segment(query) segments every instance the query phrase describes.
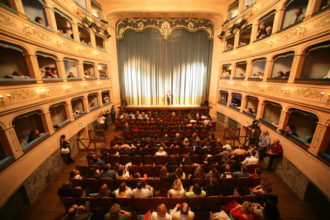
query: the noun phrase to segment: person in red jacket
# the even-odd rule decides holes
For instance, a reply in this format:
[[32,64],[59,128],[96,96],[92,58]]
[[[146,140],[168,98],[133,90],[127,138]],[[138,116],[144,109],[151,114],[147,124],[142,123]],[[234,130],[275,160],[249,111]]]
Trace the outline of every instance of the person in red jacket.
[[265,157],[269,157],[270,159],[268,164],[267,169],[271,170],[274,158],[277,158],[282,156],[283,150],[282,146],[279,140],[277,139],[276,138],[270,146],[267,152]]

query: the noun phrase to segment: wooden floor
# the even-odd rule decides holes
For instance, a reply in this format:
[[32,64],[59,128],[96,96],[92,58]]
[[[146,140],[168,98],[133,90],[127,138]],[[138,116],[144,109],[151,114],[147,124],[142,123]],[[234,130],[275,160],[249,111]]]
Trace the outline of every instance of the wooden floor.
[[[57,195],[57,191],[63,182],[69,178],[69,171],[77,165],[87,165],[87,162],[85,158],[86,152],[79,152],[74,158],[76,162],[73,164],[67,165],[49,185],[30,207],[23,209],[17,219],[20,220],[45,220],[62,219],[64,212],[64,208],[60,201],[59,197]],[[278,207],[281,215],[281,219],[296,220],[313,220],[320,219],[316,213],[312,209],[310,204],[300,201],[299,199],[283,181],[273,172],[268,171],[264,171],[263,176],[269,179],[272,183],[274,193],[278,195],[279,199]],[[116,131],[113,125],[107,131],[110,140],[114,135],[119,136],[120,132]],[[217,130],[214,132],[217,137],[222,137],[224,129],[218,126]]]

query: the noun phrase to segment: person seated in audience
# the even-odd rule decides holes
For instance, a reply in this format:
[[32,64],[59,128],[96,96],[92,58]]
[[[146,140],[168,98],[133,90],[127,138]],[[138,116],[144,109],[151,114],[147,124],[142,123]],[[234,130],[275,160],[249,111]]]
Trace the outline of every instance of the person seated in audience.
[[296,8],[295,15],[292,19],[291,24],[291,25],[295,24],[303,20],[304,18],[304,16],[302,8],[298,8],[297,10]]
[[221,178],[232,178],[232,174],[230,165],[229,164],[225,164],[224,168],[225,168],[223,173],[221,174]]
[[170,214],[173,220],[193,220],[195,216],[194,212],[191,211],[189,207],[188,203],[184,202],[184,203],[175,205],[175,208],[170,211]]
[[80,174],[80,171],[76,169],[74,169],[70,172],[72,172],[71,175],[72,179],[75,179],[82,180],[82,178]]
[[266,32],[266,33],[264,37],[270,36],[272,33],[272,26],[269,25],[265,28]]
[[43,25],[44,23],[43,19],[41,17],[37,16],[35,19],[35,23],[36,22],[40,24]]
[[24,138],[20,137],[19,140],[21,148],[22,147],[26,145],[27,143],[27,142]]
[[153,189],[149,184],[148,186],[144,180],[143,181],[139,181],[137,184],[137,186],[133,191],[133,197],[138,198],[145,198],[152,197],[153,195]]
[[328,0],[326,4],[323,6],[322,6],[321,10],[327,8],[329,5],[330,7],[330,0]]
[[192,180],[194,178],[205,179],[205,174],[201,165],[197,165],[197,166],[194,171],[191,177]]
[[158,151],[153,155],[156,156],[167,156],[168,155],[166,151],[165,152],[163,147],[159,147]]
[[58,73],[56,68],[51,68],[52,76],[52,78],[58,78]]
[[93,158],[89,161],[88,160],[88,165],[93,165],[102,166],[105,162],[100,158],[96,155],[95,154],[91,157]]
[[261,161],[265,155],[266,151],[268,148],[270,143],[269,134],[267,130],[266,130],[264,131],[263,131],[259,138],[258,144],[258,148],[259,160]]
[[66,215],[64,219],[67,220],[89,220],[93,214],[90,210],[90,201],[86,201],[84,205],[82,205],[78,206],[77,204],[73,204],[67,211]]
[[257,37],[257,39],[260,39],[266,36],[267,32],[266,31],[265,26],[263,22],[262,21],[259,25]]
[[205,187],[206,195],[209,196],[216,196],[220,195],[221,191],[221,189],[219,179],[214,176],[212,176],[209,178],[209,182],[208,182]]
[[295,131],[294,127],[291,125],[289,123],[285,129],[281,129],[279,130],[282,134],[287,135],[293,135],[298,137],[297,133]]
[[167,196],[173,198],[184,197],[185,193],[185,191],[183,187],[182,183],[180,179],[175,179],[173,183],[173,189],[168,190]]
[[111,164],[109,163],[107,164],[105,164],[103,169],[102,169],[100,174],[100,178],[108,178],[115,179],[117,175],[117,172],[113,169],[112,168]]
[[59,189],[58,189],[57,193],[61,198],[64,197],[79,197],[83,196],[83,191],[81,187],[79,186],[73,187],[70,181],[65,181]]
[[243,156],[247,154],[247,150],[246,152],[244,145],[240,145],[239,148],[235,149],[233,152],[233,154],[240,156]]
[[161,181],[171,180],[174,179],[174,176],[170,173],[168,171],[166,167],[167,166],[162,166],[160,170],[160,176],[159,176]]
[[273,169],[272,168],[273,160],[282,156],[283,150],[282,146],[279,140],[280,139],[275,139],[272,144],[271,144],[269,149],[267,150],[266,155],[265,157],[269,157],[269,162],[267,168],[269,170]]
[[80,109],[81,108],[77,107],[74,112],[74,116],[79,116],[81,113]]
[[247,44],[247,42],[241,41],[239,44],[239,46],[243,46]]
[[195,183],[194,184],[194,185],[190,187],[189,192],[186,192],[185,195],[187,197],[204,197],[206,196],[206,192],[203,190],[202,189],[199,183],[197,182]]
[[116,203],[114,203],[111,207],[108,213],[105,214],[104,219],[105,220],[112,220],[116,219],[121,220],[130,220],[132,218],[132,214],[129,212],[121,209],[120,205]]
[[176,168],[176,169],[174,173],[175,177],[179,179],[185,179],[186,178],[186,174],[184,173],[182,168],[180,167]]
[[229,43],[228,42],[226,49],[226,50],[230,50],[233,49],[233,44]]
[[256,220],[257,218],[257,216],[254,212],[252,203],[250,201],[246,201],[241,205],[236,202],[236,203],[232,209],[230,209],[230,213],[234,219],[245,220]]
[[184,138],[183,145],[185,147],[191,146],[190,145],[190,143],[188,138]]
[[29,135],[28,142],[28,143],[39,137],[43,135],[43,133],[40,133],[38,129],[35,129],[31,130],[31,131]]
[[242,165],[246,166],[258,164],[258,160],[259,161],[255,156],[256,156],[256,152],[254,150],[250,152],[249,157],[248,155],[242,163]]
[[70,72],[68,76],[66,77],[69,78],[75,78],[74,74],[72,73],[74,72]]
[[259,72],[257,74],[257,78],[262,79],[263,79],[263,73]]
[[29,77],[24,75],[19,71],[14,71],[11,75],[7,75],[3,78],[31,78]]
[[270,182],[266,179],[261,179],[260,185],[259,185],[255,187],[250,189],[254,194],[267,194],[265,195],[271,194],[272,190],[272,186]]
[[100,188],[98,195],[99,198],[110,197],[111,193],[111,190],[110,190],[108,185],[106,184],[102,184],[102,186]]
[[206,179],[211,179],[209,178],[213,177],[217,179],[220,180],[221,176],[221,175],[217,167],[212,167],[210,171],[206,174]]
[[119,186],[119,188],[114,191],[114,194],[116,198],[131,198],[133,194],[133,193],[130,187],[127,186],[125,182],[122,182]]
[[277,78],[285,78],[284,73],[283,71],[278,71],[276,77]]
[[172,219],[170,215],[170,214],[167,213],[167,209],[164,203],[160,204],[157,208],[157,212],[155,212],[155,211],[151,213],[151,220],[170,220]]
[[125,166],[121,165],[119,165],[119,169],[117,171],[116,179],[127,179],[131,176],[129,176],[129,172],[125,169]]

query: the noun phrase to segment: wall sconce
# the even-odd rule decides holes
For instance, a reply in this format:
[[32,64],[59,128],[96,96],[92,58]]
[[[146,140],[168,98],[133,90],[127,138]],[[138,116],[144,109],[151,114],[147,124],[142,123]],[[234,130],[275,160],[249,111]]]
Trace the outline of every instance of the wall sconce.
[[37,92],[40,96],[41,97],[46,97],[48,93],[50,90],[50,89],[43,88],[39,88],[38,87]]
[[102,85],[104,83],[100,81],[95,82],[99,85]]
[[64,41],[59,39],[59,40],[56,41],[56,42],[59,47],[63,47],[62,46],[64,42]]
[[296,28],[296,35],[303,35],[305,32],[305,28],[302,24],[301,26]]
[[3,105],[4,103],[3,96],[1,94],[0,96],[0,101]]
[[97,55],[101,54],[97,51],[95,50],[94,50],[93,53]]
[[83,87],[87,87],[88,85],[89,84],[85,82],[81,84]]
[[233,85],[233,82],[231,81],[228,82],[229,85]]
[[[321,96],[322,96],[326,93],[323,92],[321,92]],[[328,95],[329,95],[329,94],[328,93]]]

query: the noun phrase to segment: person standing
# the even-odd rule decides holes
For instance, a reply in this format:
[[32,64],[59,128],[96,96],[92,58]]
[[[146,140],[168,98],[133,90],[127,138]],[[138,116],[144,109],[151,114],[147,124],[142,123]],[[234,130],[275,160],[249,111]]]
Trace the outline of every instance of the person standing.
[[171,105],[171,97],[172,95],[170,90],[168,90],[166,94],[167,102],[168,105]]
[[264,131],[263,131],[259,138],[258,146],[259,160],[260,162],[264,157],[265,155],[270,143],[269,134],[267,130],[266,130]]
[[61,151],[60,151],[65,163],[68,164],[75,162],[71,157],[71,155],[70,142],[67,140],[65,135],[61,135],[60,139],[60,143]]
[[111,117],[112,123],[115,123],[116,115],[116,111],[114,107],[115,106],[112,106],[111,111]]

